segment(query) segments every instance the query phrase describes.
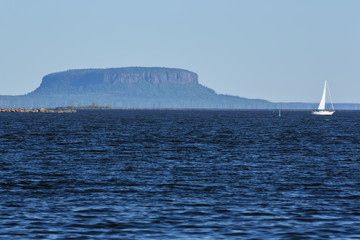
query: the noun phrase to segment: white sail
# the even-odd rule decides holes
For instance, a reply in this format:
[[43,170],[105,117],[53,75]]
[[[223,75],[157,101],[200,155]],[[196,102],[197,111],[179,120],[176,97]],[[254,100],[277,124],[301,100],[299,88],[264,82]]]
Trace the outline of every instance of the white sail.
[[325,83],[322,97],[320,103],[318,107],[318,110],[325,110],[326,93],[326,88],[327,82],[325,79]]
[[332,102],[330,91],[329,92],[330,99],[332,107],[332,111],[326,110],[325,111],[326,95],[326,90],[330,90],[328,89],[327,88],[327,82],[325,79],[325,83],[323,92],[321,100],[319,105],[317,109],[312,111],[313,114],[316,115],[331,115],[335,112],[334,109]]

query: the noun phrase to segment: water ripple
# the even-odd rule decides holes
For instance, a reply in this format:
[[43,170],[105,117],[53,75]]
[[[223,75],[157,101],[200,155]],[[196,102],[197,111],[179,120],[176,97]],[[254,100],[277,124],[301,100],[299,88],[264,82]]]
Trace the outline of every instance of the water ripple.
[[269,111],[171,111],[113,110],[109,111],[80,111],[75,114],[28,114],[2,113],[0,120],[0,207],[0,237],[6,239],[236,239],[242,238],[259,239],[267,238],[276,239],[360,239],[360,186],[360,147],[360,112],[338,112],[328,119],[313,116],[307,112],[283,112],[281,119]]

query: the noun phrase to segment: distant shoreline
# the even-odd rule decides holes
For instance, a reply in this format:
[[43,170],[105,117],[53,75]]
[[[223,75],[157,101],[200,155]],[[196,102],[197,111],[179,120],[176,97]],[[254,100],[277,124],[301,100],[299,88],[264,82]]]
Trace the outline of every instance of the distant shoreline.
[[[270,112],[279,110],[289,112],[312,112],[308,109],[283,109],[279,108],[269,109],[231,109],[223,108],[225,109],[217,108],[105,108],[97,107],[99,108],[83,107],[70,108],[68,107],[59,107],[57,108],[0,108],[0,113],[12,113],[10,112],[17,113],[75,113],[78,111],[88,111],[99,110],[104,111],[104,110],[127,111],[233,111],[231,112],[240,111],[245,111]],[[359,109],[341,109],[335,111],[342,111],[340,112],[349,111],[360,111]]]
[[54,109],[36,108],[2,108],[1,107],[0,112],[9,113],[74,113],[77,111],[75,110],[58,110]]

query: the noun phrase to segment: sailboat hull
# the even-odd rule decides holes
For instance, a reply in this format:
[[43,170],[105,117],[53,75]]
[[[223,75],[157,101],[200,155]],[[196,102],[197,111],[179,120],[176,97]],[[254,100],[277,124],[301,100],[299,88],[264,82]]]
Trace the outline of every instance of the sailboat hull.
[[[330,97],[332,107],[332,111],[326,110],[325,111],[326,97],[326,92],[327,88],[329,90],[327,87],[327,80],[325,80],[325,82],[322,97],[318,108],[317,109],[312,111],[312,114],[317,115],[324,115],[328,116],[333,114],[335,112],[334,109],[331,98],[331,94]],[[330,90],[329,93],[330,95]]]
[[325,111],[327,110],[321,111],[317,111],[313,110],[312,114],[317,115],[328,115],[326,116],[331,115],[336,111]]

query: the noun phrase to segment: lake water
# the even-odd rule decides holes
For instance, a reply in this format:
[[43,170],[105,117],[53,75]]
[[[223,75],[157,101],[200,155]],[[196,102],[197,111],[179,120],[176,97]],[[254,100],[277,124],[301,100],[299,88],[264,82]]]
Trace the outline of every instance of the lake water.
[[271,111],[118,110],[82,111],[72,114],[26,113],[0,113],[0,239],[240,239],[307,239],[360,239],[360,111],[338,111],[332,116],[313,116],[309,111],[283,111],[281,117]]

